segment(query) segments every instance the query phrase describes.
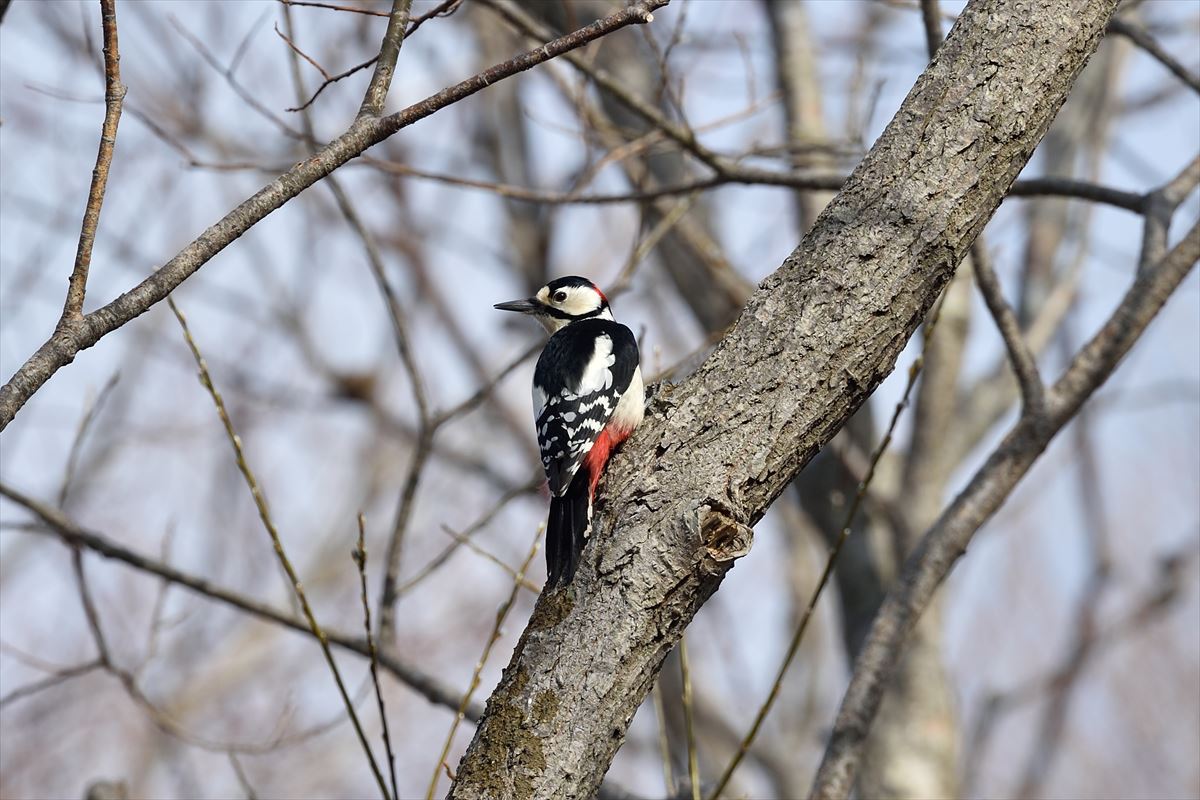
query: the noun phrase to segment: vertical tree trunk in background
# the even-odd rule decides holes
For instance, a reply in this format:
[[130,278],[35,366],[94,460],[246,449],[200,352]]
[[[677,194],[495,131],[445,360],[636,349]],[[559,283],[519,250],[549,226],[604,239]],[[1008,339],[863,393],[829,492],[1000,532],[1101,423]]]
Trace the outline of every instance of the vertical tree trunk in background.
[[459,768],[452,798],[589,797],[595,792],[669,649],[736,559],[748,550],[751,526],[823,444],[836,433],[894,366],[896,358],[1040,141],[1102,35],[1116,0],[973,0],[886,130],[796,251],[756,291],[732,330],[693,377],[655,397],[645,422],[610,468],[595,515],[592,539],[572,588],[542,594]]
[[[935,600],[911,634],[907,649],[869,739],[858,786],[863,796],[883,800],[894,798],[954,798],[958,796],[958,719],[943,658],[941,603]],[[905,523],[902,530],[893,530],[894,564],[901,564],[920,536],[937,517],[954,466],[939,445],[941,430],[953,416],[969,321],[972,284],[968,257],[959,267],[942,304],[938,322],[924,344],[924,365],[912,412],[912,435],[905,459],[897,498]],[[849,656],[853,660],[858,654],[857,647]]]
[[[830,142],[824,119],[822,89],[818,65],[819,58],[815,48],[805,2],[775,2],[768,0],[764,3],[768,16],[773,47],[776,55],[776,81],[782,96],[786,130],[785,145],[790,149],[792,167],[826,171],[835,169],[835,160],[821,147]],[[802,235],[811,227],[817,216],[833,197],[833,192],[801,192],[795,196],[798,225]],[[810,148],[809,152],[801,153],[801,148]]]

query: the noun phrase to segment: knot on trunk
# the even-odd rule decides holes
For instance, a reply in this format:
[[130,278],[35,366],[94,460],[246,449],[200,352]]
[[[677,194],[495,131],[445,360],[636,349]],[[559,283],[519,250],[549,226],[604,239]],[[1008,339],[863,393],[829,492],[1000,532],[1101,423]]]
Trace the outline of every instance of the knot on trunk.
[[750,550],[753,539],[753,529],[738,521],[731,510],[723,504],[710,499],[696,508],[694,514],[688,521],[688,526],[692,533],[698,536],[706,554],[716,564],[707,566],[724,565],[747,554]]

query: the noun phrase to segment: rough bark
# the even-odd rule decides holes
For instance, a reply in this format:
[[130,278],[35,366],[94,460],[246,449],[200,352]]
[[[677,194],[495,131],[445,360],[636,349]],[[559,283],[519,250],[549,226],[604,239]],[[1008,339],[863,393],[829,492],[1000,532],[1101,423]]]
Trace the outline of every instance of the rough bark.
[[830,439],[890,371],[902,348],[1028,159],[1101,36],[1116,0],[973,0],[882,136],[795,252],[755,292],[736,324],[709,359],[684,384],[659,390],[643,424],[610,468],[594,520],[594,534],[573,587],[542,595],[458,770],[451,798],[586,797],[593,795],[668,650],[738,557],[748,552],[753,525],[804,464]]

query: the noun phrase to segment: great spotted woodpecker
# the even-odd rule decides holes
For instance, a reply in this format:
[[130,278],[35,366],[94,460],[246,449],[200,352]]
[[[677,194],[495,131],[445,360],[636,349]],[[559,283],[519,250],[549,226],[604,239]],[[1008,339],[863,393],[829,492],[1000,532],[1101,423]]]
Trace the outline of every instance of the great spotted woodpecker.
[[551,500],[546,532],[548,576],[547,586],[571,582],[589,533],[593,499],[598,482],[613,449],[626,439],[643,418],[644,396],[637,342],[629,328],[614,321],[608,301],[603,292],[587,279],[572,276],[553,280],[528,299],[496,304],[496,309],[533,315],[551,335],[538,360],[533,379],[533,408],[542,464],[547,475]]

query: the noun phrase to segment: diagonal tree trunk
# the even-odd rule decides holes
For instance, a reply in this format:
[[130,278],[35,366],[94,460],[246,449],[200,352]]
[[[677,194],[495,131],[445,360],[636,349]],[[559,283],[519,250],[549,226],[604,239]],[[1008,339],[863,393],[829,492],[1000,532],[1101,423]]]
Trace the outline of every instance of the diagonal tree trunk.
[[748,551],[753,525],[804,464],[830,439],[890,371],[902,348],[1027,161],[1102,35],[1116,0],[972,0],[887,129],[795,252],[759,287],[726,339],[691,378],[656,395],[643,425],[610,469],[594,523],[595,534],[573,587],[542,595],[457,772],[452,798],[546,797],[592,797],[669,649],[736,559]]

